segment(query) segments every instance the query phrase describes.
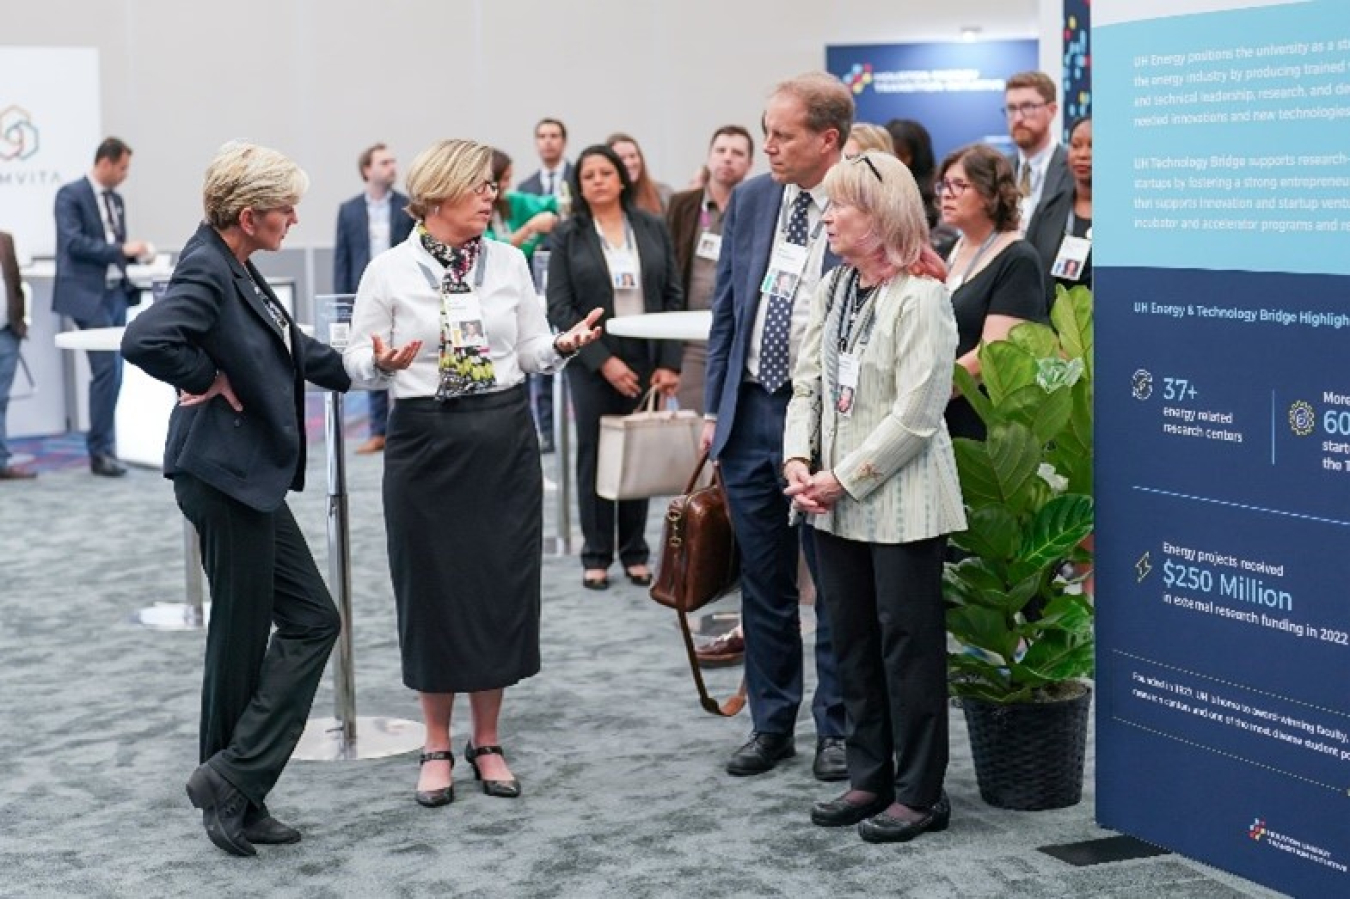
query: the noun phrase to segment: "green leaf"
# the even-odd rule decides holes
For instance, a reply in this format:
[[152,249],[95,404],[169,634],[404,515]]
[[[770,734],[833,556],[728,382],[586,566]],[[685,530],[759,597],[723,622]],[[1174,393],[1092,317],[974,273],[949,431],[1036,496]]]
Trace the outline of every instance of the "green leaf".
[[1092,497],[1079,494],[1066,494],[1052,499],[1038,510],[1024,531],[1022,546],[1017,559],[1010,567],[1010,574],[1017,579],[1044,569],[1060,560],[1094,529],[1094,509]]
[[1008,341],[1024,349],[1034,358],[1041,359],[1060,356],[1060,342],[1054,330],[1042,323],[1027,321],[1017,325],[1011,329],[1007,337]]
[[1024,348],[1005,340],[982,344],[979,351],[981,367],[981,378],[989,396],[996,406],[1010,393],[1029,384],[1034,384],[1037,370],[1036,358]]
[[1025,656],[1017,664],[1021,670],[1012,672],[1014,677],[1029,680],[1038,680],[1043,683],[1092,676],[1094,669],[1094,652],[1091,640],[1080,640],[1061,632],[1050,632],[1031,644]]
[[987,505],[971,510],[967,518],[967,530],[961,535],[960,544],[962,548],[982,558],[1003,561],[1011,559],[1020,545],[1021,536],[1017,519],[1005,507],[997,505]]
[[1068,492],[1092,494],[1093,459],[1093,417],[1091,384],[1081,379],[1072,389],[1073,404],[1069,422],[1055,434],[1054,445],[1047,451],[1047,459],[1068,482]]
[[954,366],[953,377],[954,383],[962,395],[971,405],[974,410],[987,427],[992,424],[992,405],[976,378],[963,366],[958,364]]
[[970,605],[947,609],[947,629],[960,643],[989,651],[1005,659],[1011,658],[1016,651],[1020,637],[1008,629],[1004,615],[996,610],[979,606]]
[[1070,390],[1061,390],[1050,393],[1045,392],[1040,386],[1033,384],[1019,389],[1005,398],[998,408],[999,415],[1006,420],[1020,423],[1031,429],[1038,441],[1043,444],[1049,442],[1069,423],[1073,410],[1072,394]]
[[1067,358],[1082,358],[1087,368],[1087,376],[1090,381],[1095,373],[1093,355],[1094,342],[1093,333],[1093,298],[1090,289],[1078,285],[1068,292],[1061,286],[1057,286],[1056,299],[1051,310],[1051,319]]
[[1032,481],[1040,481],[1037,475],[1042,448],[1030,430],[1019,424],[1009,423],[991,427],[984,442],[958,438],[954,443],[961,487],[967,505],[973,508],[991,504],[1006,506],[1012,514],[1018,515],[1025,511],[1032,496]]

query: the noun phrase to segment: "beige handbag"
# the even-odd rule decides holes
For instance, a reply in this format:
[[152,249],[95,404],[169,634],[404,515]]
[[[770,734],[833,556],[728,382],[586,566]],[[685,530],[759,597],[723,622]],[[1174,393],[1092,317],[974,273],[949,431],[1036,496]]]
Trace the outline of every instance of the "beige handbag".
[[680,494],[684,491],[689,473],[698,464],[702,417],[689,410],[658,411],[659,392],[654,387],[646,395],[638,411],[628,415],[605,415],[600,420],[596,482],[596,495],[609,500],[628,500]]

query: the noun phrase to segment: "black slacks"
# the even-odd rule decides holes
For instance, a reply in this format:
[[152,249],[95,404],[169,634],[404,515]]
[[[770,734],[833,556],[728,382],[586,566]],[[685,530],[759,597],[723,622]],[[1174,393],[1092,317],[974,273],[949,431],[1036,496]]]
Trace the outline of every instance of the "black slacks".
[[918,808],[933,806],[939,799],[948,761],[947,663],[942,577],[946,538],[939,537],[902,544],[875,544],[846,539],[818,530],[815,534],[821,593],[829,608],[847,718],[846,747],[851,786]]
[[319,681],[340,630],[339,615],[287,504],[268,514],[247,506],[188,474],[174,477],[175,494],[180,508],[199,533],[203,564],[212,600],[207,639],[201,711],[200,756],[257,806],[261,806],[280,776],[303,731]]
[[[634,412],[640,400],[623,396],[600,374],[573,363],[566,371],[571,390],[576,430],[576,491],[580,523],[584,541],[580,559],[584,568],[605,569],[612,563],[616,550],[616,524],[617,528],[617,551],[621,564],[629,568],[648,563],[650,551],[645,535],[648,500],[611,501],[597,496],[596,487],[600,419],[602,415],[624,415]],[[640,384],[645,384],[651,375],[629,362],[639,376]]]

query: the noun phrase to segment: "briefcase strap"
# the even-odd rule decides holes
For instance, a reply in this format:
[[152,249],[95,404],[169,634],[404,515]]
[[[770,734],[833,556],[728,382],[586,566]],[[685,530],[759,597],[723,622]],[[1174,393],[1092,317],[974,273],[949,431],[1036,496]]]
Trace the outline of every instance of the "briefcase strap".
[[691,672],[698,691],[702,708],[710,714],[725,717],[732,717],[739,713],[746,704],[747,696],[746,678],[742,677],[737,693],[720,703],[709,695],[702,676],[696,653],[692,634],[689,627],[687,614],[677,609],[676,614],[680,624]]

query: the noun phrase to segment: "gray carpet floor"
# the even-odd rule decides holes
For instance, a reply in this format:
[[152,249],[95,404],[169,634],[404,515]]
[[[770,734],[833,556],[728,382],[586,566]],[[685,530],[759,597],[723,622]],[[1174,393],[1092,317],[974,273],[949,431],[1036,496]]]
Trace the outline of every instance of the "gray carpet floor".
[[[305,832],[300,845],[261,848],[258,859],[229,858],[208,843],[182,788],[194,765],[203,633],[149,631],[130,622],[137,608],[183,598],[182,524],[168,483],[155,472],[138,469],[122,480],[97,479],[80,470],[45,474],[35,482],[0,484],[0,896],[189,896],[692,896],[1115,897],[1244,897],[1276,895],[1245,881],[1175,855],[1075,869],[1035,849],[1110,835],[1093,824],[1092,769],[1082,805],[1056,812],[1020,813],[992,809],[979,800],[960,712],[954,711],[949,791],[954,807],[951,829],[904,846],[867,846],[852,829],[824,830],[808,823],[809,803],[838,791],[811,778],[812,727],[805,711],[799,726],[799,757],[764,776],[733,780],[721,768],[748,731],[748,719],[716,720],[697,708],[673,615],[625,583],[601,594],[581,589],[577,560],[547,556],[544,563],[543,672],[507,693],[502,737],[526,795],[517,802],[490,798],[476,790],[466,763],[457,763],[457,802],[432,811],[412,803],[416,766],[412,755],[365,761],[292,762],[270,800],[273,811]],[[359,714],[418,719],[416,696],[402,688],[380,506],[380,458],[349,458],[355,673]],[[326,571],[323,447],[311,451],[310,488],[290,501]],[[724,693],[735,688],[739,668],[711,673],[712,687]],[[315,704],[315,717],[332,714],[331,670]],[[554,534],[554,493],[546,497],[545,533]],[[656,542],[661,504],[653,503],[649,538]],[[457,757],[467,730],[455,722]]]

